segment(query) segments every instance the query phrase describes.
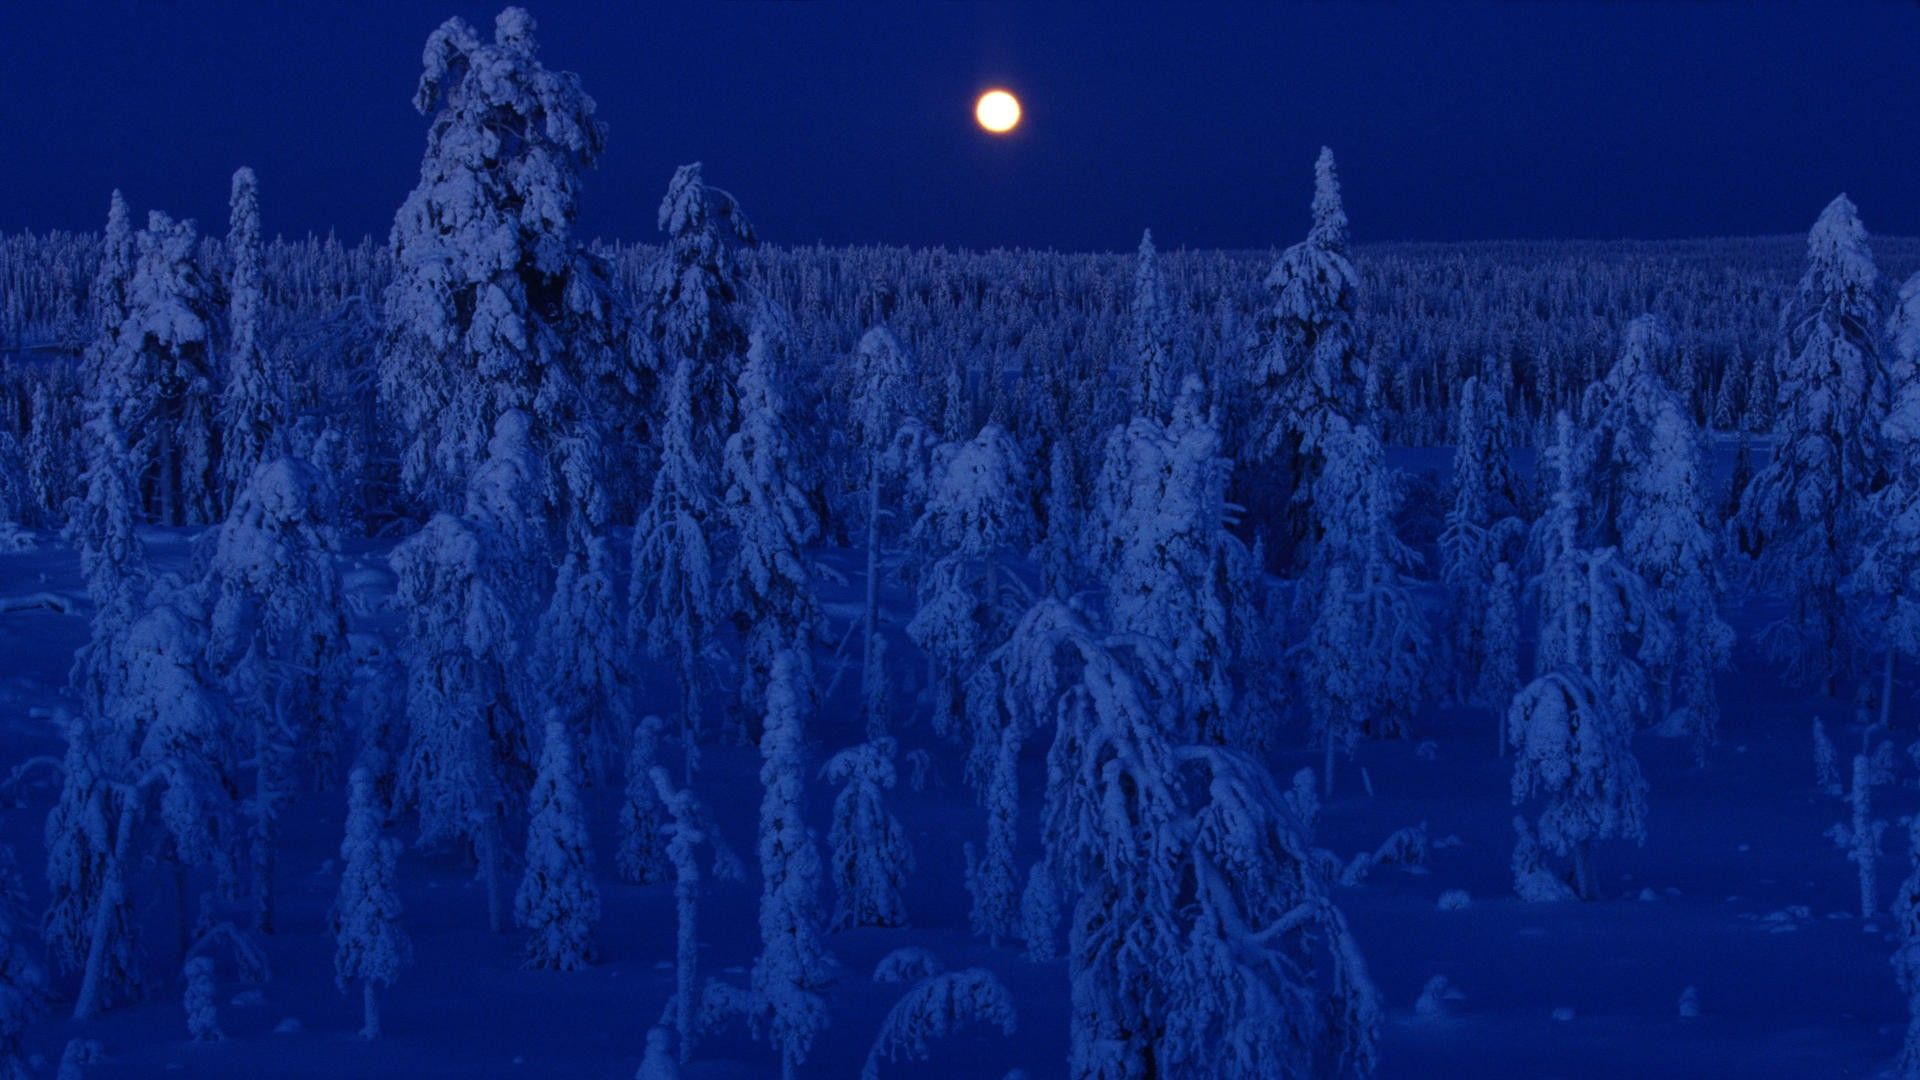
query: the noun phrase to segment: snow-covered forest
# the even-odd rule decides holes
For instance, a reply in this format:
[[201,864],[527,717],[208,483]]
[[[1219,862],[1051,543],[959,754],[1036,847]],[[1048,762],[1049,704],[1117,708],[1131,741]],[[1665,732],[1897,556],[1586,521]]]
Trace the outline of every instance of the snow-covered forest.
[[275,239],[273,176],[237,169],[226,223],[193,223],[111,192],[101,232],[0,235],[0,1077],[453,1075],[1096,1078],[1531,1075],[1920,1075],[1920,337],[1920,240],[1870,236],[1847,196],[1810,208],[1804,237],[1684,241],[1369,245],[1345,211],[1334,152],[1298,164],[1298,218],[1270,222],[1271,251],[1159,251],[1147,230],[1128,254],[763,246],[724,177],[689,163],[661,181],[657,236],[599,242],[574,227],[607,134],[582,76],[546,67],[530,15],[509,7],[490,29],[451,19],[427,41],[416,97],[426,145],[387,240]]

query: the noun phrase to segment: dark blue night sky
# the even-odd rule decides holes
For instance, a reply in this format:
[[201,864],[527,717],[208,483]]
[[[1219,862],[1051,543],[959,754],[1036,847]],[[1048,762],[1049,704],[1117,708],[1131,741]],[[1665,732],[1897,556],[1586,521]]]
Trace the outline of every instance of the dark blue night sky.
[[[611,128],[610,150],[584,195],[583,229],[597,236],[650,239],[656,202],[675,163],[704,159],[709,180],[736,191],[768,240],[1129,249],[1148,224],[1166,246],[1265,247],[1292,241],[1304,225],[1313,153],[1324,142],[1338,151],[1358,240],[1662,236],[1799,232],[1836,191],[1849,191],[1875,233],[1920,233],[1920,7],[1910,4],[1757,6],[1158,6],[1114,11],[1103,5],[768,3],[594,5],[532,0],[547,63],[580,74]],[[0,10],[0,117],[8,158],[0,174],[0,229],[96,228],[114,185],[139,206],[223,222],[229,173],[244,162],[260,172],[269,231],[385,235],[394,208],[414,182],[425,126],[408,104],[425,35],[456,12],[486,30],[495,7],[469,3],[9,4]],[[969,121],[974,92],[1000,82],[1023,96],[1029,121],[1015,139],[987,139]]]

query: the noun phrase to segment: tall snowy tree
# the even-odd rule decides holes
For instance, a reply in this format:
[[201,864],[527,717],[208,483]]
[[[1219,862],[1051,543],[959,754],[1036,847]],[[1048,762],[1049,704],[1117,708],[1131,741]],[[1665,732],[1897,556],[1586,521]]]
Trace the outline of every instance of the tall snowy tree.
[[400,775],[401,796],[418,810],[421,843],[431,845],[457,840],[474,850],[487,885],[490,926],[503,929],[502,831],[530,781],[531,758],[519,687],[520,627],[524,624],[526,605],[517,559],[500,554],[503,543],[496,531],[471,520],[440,513],[394,551],[390,559],[398,581],[395,595],[407,613],[408,738]]
[[1367,376],[1356,318],[1360,282],[1348,254],[1348,227],[1332,152],[1323,147],[1316,163],[1311,227],[1305,240],[1285,250],[1264,281],[1270,297],[1256,324],[1249,372],[1243,460],[1262,465],[1263,504],[1275,515],[1282,563],[1299,566],[1309,556],[1323,526],[1313,493],[1322,472],[1329,436],[1364,417]]
[[836,903],[830,927],[835,930],[865,926],[888,927],[906,925],[906,914],[900,892],[915,863],[904,827],[884,806],[885,793],[897,783],[893,759],[897,744],[885,737],[838,752],[823,765],[822,776],[842,788],[834,803],[829,843],[832,875],[836,886]]
[[525,853],[525,870],[516,898],[516,921],[529,931],[525,961],[530,968],[568,971],[589,964],[597,957],[593,934],[600,917],[600,897],[591,872],[592,857],[586,822],[578,797],[577,764],[566,721],[552,717],[547,722],[539,773],[529,799],[530,820]]
[[572,236],[581,174],[597,163],[605,133],[575,75],[548,70],[538,59],[532,17],[511,6],[498,15],[491,44],[460,18],[449,19],[429,37],[413,105],[431,121],[418,184],[396,214],[390,244],[395,270],[386,291],[379,382],[383,402],[398,423],[402,481],[409,498],[428,509],[450,509],[486,452],[486,440],[497,417],[509,409],[523,410],[533,421],[535,453],[557,473],[551,496],[566,513],[578,513],[583,496],[567,479],[598,471],[594,450],[617,451],[599,410],[641,391],[637,339],[627,333],[599,262]]
[[762,948],[754,962],[748,994],[725,984],[709,984],[714,1008],[743,1012],[758,1037],[764,1037],[781,1054],[783,1078],[791,1080],[829,1019],[823,993],[832,960],[822,941],[819,902],[821,862],[813,834],[804,821],[804,724],[809,694],[804,666],[790,649],[776,654],[766,692],[766,712],[761,740],[763,794],[758,849],[762,886],[759,914]]
[[611,556],[607,541],[599,535],[573,540],[557,574],[549,603],[538,624],[534,644],[534,667],[539,673],[543,699],[568,727],[584,783],[596,787],[603,785],[617,762],[619,749],[630,722],[629,662],[621,641],[621,621]]
[[889,473],[898,472],[893,451],[902,424],[917,423],[913,360],[905,345],[885,326],[875,326],[863,335],[845,371],[855,449],[865,493],[866,588],[862,619],[862,698],[868,709],[867,733],[876,739],[885,733],[884,644],[880,629],[881,549],[888,515],[883,509],[883,487]]
[[1195,377],[1186,383],[1167,423],[1140,416],[1108,437],[1104,467],[1096,484],[1094,518],[1101,533],[1088,545],[1107,580],[1107,610],[1114,631],[1147,635],[1167,646],[1178,667],[1174,677],[1182,699],[1179,721],[1184,739],[1244,743],[1248,732],[1265,728],[1265,719],[1234,709],[1227,564],[1237,540],[1227,534],[1226,486],[1229,464],[1219,453],[1219,439],[1212,418],[1200,412],[1204,391]]
[[382,815],[371,772],[356,768],[349,778],[349,803],[345,836],[341,846],[342,875],[329,926],[336,942],[335,963],[336,982],[344,992],[353,980],[362,983],[363,1009],[362,1038],[373,1039],[380,1033],[377,987],[391,987],[399,972],[411,959],[411,943],[399,923],[401,907],[394,875],[400,841],[382,835]]
[[232,177],[227,253],[230,260],[228,338],[225,359],[226,379],[220,404],[221,441],[220,464],[221,493],[224,504],[234,501],[262,462],[286,448],[285,439],[293,421],[292,389],[283,370],[270,359],[263,342],[265,306],[258,185],[253,169],[242,167]]
[[1170,419],[1192,369],[1183,352],[1184,343],[1179,338],[1178,313],[1170,299],[1150,230],[1144,231],[1135,258],[1129,342],[1134,367],[1126,384],[1131,415],[1164,421]]
[[734,552],[728,584],[730,612],[745,644],[741,699],[748,710],[758,708],[765,690],[762,684],[778,655],[787,652],[808,679],[811,674],[810,645],[823,620],[814,592],[811,558],[806,549],[819,537],[819,521],[800,484],[799,448],[790,435],[776,365],[783,358],[785,336],[777,313],[764,309],[755,320],[746,362],[736,385],[740,427],[726,440],[724,509],[733,531]]
[[665,768],[654,766],[647,777],[667,814],[665,855],[673,869],[677,918],[676,943],[676,989],[671,1005],[679,1062],[684,1063],[690,1059],[696,1035],[696,984],[698,953],[697,915],[703,877],[696,855],[703,844],[710,851],[712,875],[723,880],[741,880],[745,871],[709,815],[690,790],[674,788]]
[[738,261],[738,248],[755,244],[754,232],[732,195],[705,183],[701,163],[679,166],[660,205],[656,221],[667,240],[641,282],[642,339],[654,350],[651,369],[663,378],[684,362],[687,368],[691,452],[717,473],[725,440],[740,423],[736,389],[746,363],[755,301]]
[[1888,464],[1878,447],[1877,432],[1887,404],[1883,334],[1888,298],[1854,205],[1842,194],[1823,211],[1809,235],[1807,270],[1781,314],[1774,369],[1779,377],[1777,443],[1769,463],[1747,484],[1732,524],[1741,549],[1756,558],[1760,579],[1788,600],[1787,615],[1764,630],[1763,639],[1794,675],[1832,690],[1852,669],[1849,617],[1840,586],[1864,530],[1868,498],[1885,483]]
[[936,450],[926,506],[913,531],[913,542],[929,559],[919,584],[919,605],[907,628],[910,638],[928,654],[931,666],[929,692],[934,728],[941,735],[953,734],[961,711],[961,693],[973,664],[1000,641],[1018,615],[1021,599],[1000,564],[1006,553],[1023,549],[1032,529],[1032,511],[1026,492],[1027,479],[1016,443],[1001,427],[989,424],[968,442],[945,444]]
[[1717,531],[1708,518],[1702,453],[1683,401],[1660,379],[1658,359],[1667,348],[1665,331],[1648,315],[1630,324],[1621,355],[1606,380],[1590,390],[1586,425],[1595,495],[1588,527],[1604,545],[1616,545],[1625,564],[1648,585],[1650,602],[1665,630],[1646,636],[1640,655],[1657,699],[1655,714],[1674,733],[1688,736],[1701,757],[1714,737],[1719,713],[1713,677],[1731,661],[1732,631],[1718,613]]
[[[1469,377],[1460,388],[1454,421],[1453,499],[1437,542],[1441,579],[1448,587],[1448,635],[1452,653],[1453,695],[1464,700],[1473,695],[1487,662],[1490,635],[1488,595],[1496,564],[1506,557],[1523,525],[1517,517],[1517,486],[1513,480],[1500,410],[1494,403],[1484,401],[1478,377]],[[1505,700],[1484,703],[1496,708],[1504,708]]]
[[177,222],[155,210],[135,240],[135,256],[125,290],[125,314],[97,373],[94,392],[128,434],[134,465],[153,515],[163,524],[206,523],[214,517],[215,420],[218,392],[211,340],[211,294],[195,256],[199,238],[192,221]]
[[118,429],[126,430],[138,403],[119,392],[117,342],[127,316],[128,292],[134,270],[134,238],[129,209],[119,190],[112,193],[99,264],[89,290],[94,331],[82,358],[82,388],[87,400],[88,419],[108,413]]
[[251,860],[257,928],[268,933],[274,929],[274,879],[280,804],[294,792],[295,761],[308,760],[318,776],[327,777],[341,741],[338,717],[347,683],[346,624],[324,482],[312,468],[295,458],[277,458],[260,464],[233,502],[208,567],[206,588],[213,605],[207,659],[234,702],[250,739],[255,771],[251,834]]
[[717,648],[712,636],[719,609],[714,593],[719,581],[712,544],[720,510],[713,488],[713,474],[694,443],[691,392],[691,361],[683,357],[673,365],[661,427],[660,459],[650,495],[634,528],[628,608],[628,637],[635,646],[644,646],[655,658],[672,664],[679,682],[682,750],[689,774],[695,766],[702,732],[702,701]]

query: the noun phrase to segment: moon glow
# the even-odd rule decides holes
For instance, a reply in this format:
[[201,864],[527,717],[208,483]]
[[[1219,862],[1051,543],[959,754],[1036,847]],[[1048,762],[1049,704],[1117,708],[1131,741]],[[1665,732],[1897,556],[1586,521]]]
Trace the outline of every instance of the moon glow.
[[981,94],[976,104],[975,111],[976,120],[983,129],[994,134],[1005,134],[1012,131],[1021,121],[1022,111],[1019,101],[1008,90],[994,89]]

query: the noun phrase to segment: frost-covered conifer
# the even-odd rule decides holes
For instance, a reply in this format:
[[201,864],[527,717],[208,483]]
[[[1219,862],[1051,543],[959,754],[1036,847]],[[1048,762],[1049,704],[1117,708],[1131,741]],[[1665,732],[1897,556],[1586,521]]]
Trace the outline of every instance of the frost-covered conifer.
[[612,767],[630,715],[628,658],[620,643],[621,621],[610,553],[605,538],[591,535],[578,542],[562,561],[547,608],[536,629],[534,659],[544,699],[569,729],[570,741],[576,748],[585,784],[601,787]]
[[1018,615],[1019,598],[999,564],[1009,550],[1021,550],[1032,531],[1031,507],[1026,495],[1026,476],[1016,444],[1003,428],[989,424],[970,441],[943,445],[936,451],[929,494],[923,514],[913,529],[913,543],[931,559],[920,583],[919,607],[907,628],[910,638],[928,654],[932,670],[930,690],[935,730],[944,735],[952,733],[961,710],[961,691],[974,664],[1005,637],[1006,629]]
[[[1311,569],[1296,591],[1296,605],[1312,636],[1329,643],[1338,641],[1342,652],[1337,658],[1316,647],[1296,650],[1304,653],[1309,710],[1324,718],[1338,713],[1359,722],[1364,733],[1379,736],[1401,735],[1425,692],[1429,631],[1402,573],[1418,558],[1393,534],[1392,521],[1399,498],[1377,439],[1369,427],[1338,430],[1326,443],[1325,468],[1315,489],[1325,527]],[[1344,675],[1315,668],[1348,667]],[[1341,693],[1360,695],[1343,701],[1331,700]],[[1339,612],[1325,611],[1330,605],[1345,608]],[[1332,580],[1338,570],[1341,588]]]
[[1281,517],[1282,559],[1291,564],[1302,564],[1321,528],[1320,509],[1314,496],[1330,434],[1360,421],[1364,413],[1366,376],[1361,338],[1356,323],[1360,279],[1348,256],[1348,226],[1331,151],[1323,147],[1317,161],[1311,227],[1305,240],[1285,250],[1265,279],[1270,301],[1257,320],[1248,380],[1247,457],[1268,467],[1267,482],[1276,485],[1266,501]]
[[46,384],[34,386],[30,400],[31,421],[25,453],[26,481],[31,498],[32,520],[45,527],[56,527],[64,521],[65,503],[72,486],[69,458],[74,449],[71,406],[64,401],[58,414]]
[[1860,562],[1850,586],[1853,601],[1864,610],[1863,631],[1869,646],[1882,652],[1882,724],[1890,707],[1894,663],[1897,656],[1920,657],[1920,273],[1903,284],[1887,333],[1892,346],[1886,373],[1891,407],[1879,430],[1882,453],[1890,471],[1889,483],[1873,497],[1866,516],[1871,524],[1863,536]]
[[[1592,844],[1613,837],[1644,842],[1646,784],[1631,748],[1632,722],[1616,708],[1589,675],[1558,668],[1538,677],[1518,693],[1508,714],[1508,735],[1516,752],[1511,791],[1516,806],[1537,798],[1542,805],[1537,820],[1539,841],[1561,857],[1572,855],[1578,891],[1582,899],[1595,899],[1598,889],[1592,865]],[[1522,861],[1517,848],[1515,859],[1517,879]]]
[[884,737],[838,752],[823,765],[822,777],[842,788],[835,800],[829,837],[830,857],[837,898],[830,926],[835,930],[864,926],[889,927],[906,925],[906,914],[900,892],[914,865],[913,854],[902,824],[887,810],[882,800],[897,782],[893,759],[897,746],[891,738]]
[[615,857],[615,866],[621,880],[636,884],[650,884],[664,879],[667,871],[664,844],[664,808],[650,774],[657,764],[659,738],[663,724],[658,716],[648,714],[637,723],[632,733],[626,765],[624,794],[618,814],[619,845]]
[[1502,561],[1494,565],[1491,586],[1485,598],[1483,655],[1473,700],[1494,711],[1497,752],[1504,756],[1506,744],[1503,715],[1504,707],[1519,689],[1519,589],[1516,575],[1509,563]]
[[680,1074],[676,1060],[669,1049],[672,1034],[666,1029],[658,1026],[648,1029],[645,1053],[634,1080],[680,1080]]
[[913,985],[889,1012],[864,1064],[860,1080],[879,1080],[881,1061],[926,1061],[930,1055],[929,1039],[945,1038],[968,1022],[994,1024],[1007,1036],[1015,1032],[1016,1018],[1011,995],[992,972],[977,967],[960,971],[932,974]]
[[1545,860],[1533,831],[1524,817],[1516,815],[1512,820],[1516,838],[1510,865],[1514,880],[1515,894],[1525,903],[1543,903],[1574,899],[1576,895],[1561,875],[1546,867]]
[[1205,390],[1192,378],[1181,389],[1169,423],[1138,416],[1108,437],[1105,463],[1096,488],[1094,516],[1100,534],[1087,544],[1107,579],[1107,615],[1114,631],[1145,635],[1167,646],[1177,668],[1172,677],[1183,699],[1180,720],[1183,738],[1213,742],[1242,741],[1238,737],[1267,725],[1234,709],[1227,564],[1238,541],[1228,534],[1226,494],[1228,463],[1219,455],[1219,439],[1212,418],[1200,412]]
[[108,410],[97,410],[85,427],[86,469],[82,477],[82,493],[69,510],[66,538],[77,550],[88,597],[94,607],[89,643],[78,653],[71,678],[85,708],[100,716],[108,674],[119,664],[118,652],[125,634],[143,610],[151,579],[144,546],[135,531],[139,497],[124,434]]
[[592,851],[578,794],[577,762],[566,723],[556,717],[547,721],[539,773],[529,799],[529,825],[525,855],[525,871],[516,896],[516,921],[529,932],[525,961],[531,968],[567,971],[592,963],[596,957],[594,934],[600,915],[600,897],[592,876]]
[[803,666],[790,649],[775,655],[766,695],[766,712],[761,740],[763,790],[758,848],[762,882],[759,916],[762,948],[753,965],[749,994],[719,984],[709,988],[716,1008],[744,1011],[757,1037],[764,1037],[781,1055],[783,1076],[791,1080],[829,1019],[823,994],[832,961],[822,942],[819,897],[821,864],[814,837],[804,822],[804,716],[809,695]]
[[785,406],[775,367],[785,348],[777,313],[764,309],[755,320],[745,365],[736,384],[740,425],[726,442],[724,510],[733,530],[734,556],[728,577],[729,608],[745,643],[740,703],[751,710],[760,707],[764,681],[777,655],[788,652],[806,680],[811,676],[810,642],[823,620],[813,589],[813,570],[806,549],[819,537],[819,523],[801,487],[798,450],[788,432]]
[[137,804],[107,770],[124,765],[124,737],[106,738],[105,725],[88,717],[68,717],[65,721],[66,748],[61,791],[46,818],[44,833],[47,855],[45,871],[50,901],[42,923],[42,934],[55,969],[81,973],[90,985],[90,999],[81,1000],[88,1013],[139,993],[144,984],[133,899],[126,882]]
[[535,455],[557,478],[539,489],[566,517],[592,513],[573,481],[602,472],[597,454],[619,455],[633,440],[601,413],[633,400],[644,372],[600,264],[572,236],[580,175],[597,163],[605,133],[575,75],[549,70],[538,60],[534,21],[523,9],[509,6],[496,19],[491,44],[460,18],[449,19],[429,37],[413,105],[431,120],[418,183],[396,214],[390,244],[396,272],[386,290],[379,378],[382,401],[398,422],[402,482],[409,497],[428,508],[450,509],[486,451],[486,439],[497,417],[514,408],[528,413]]
[[1453,499],[1437,542],[1441,579],[1448,587],[1448,637],[1452,650],[1452,686],[1455,697],[1474,700],[1492,648],[1489,638],[1501,630],[1490,623],[1494,567],[1505,558],[1521,526],[1515,516],[1517,493],[1497,409],[1482,400],[1479,379],[1470,376],[1460,388],[1454,426]]
[[737,248],[755,243],[754,233],[733,196],[705,183],[701,163],[678,167],[658,210],[657,223],[667,240],[641,283],[643,339],[656,351],[651,367],[662,378],[686,363],[691,413],[688,424],[693,454],[713,472],[719,469],[724,441],[739,424],[736,387],[746,364],[754,297],[737,262]]
[[697,760],[697,746],[702,733],[701,703],[715,646],[711,637],[718,610],[714,594],[717,578],[711,539],[719,511],[712,485],[713,474],[694,442],[690,360],[683,357],[672,366],[660,432],[660,461],[651,492],[633,532],[628,636],[635,645],[644,645],[656,658],[673,663],[679,681],[682,749],[689,773]]
[[1106,639],[1054,600],[1041,600],[1009,641],[1005,685],[1023,713],[1058,717],[1049,753],[1046,823],[1050,863],[1072,900],[1069,966],[1073,990],[1071,1074],[1078,1077],[1304,1075],[1370,1071],[1380,1014],[1376,996],[1342,916],[1327,899],[1287,802],[1263,767],[1242,752],[1224,747],[1176,745],[1168,737],[1169,705],[1134,670],[1157,665],[1150,646]]
[[259,464],[286,448],[284,438],[292,422],[292,389],[283,370],[269,358],[263,340],[265,305],[257,179],[252,169],[241,167],[232,176],[227,254],[230,259],[228,341],[224,362],[226,377],[220,405],[221,438],[220,473],[223,500],[230,503],[252,479]]
[[903,343],[885,326],[874,326],[863,335],[843,375],[849,395],[849,414],[865,492],[866,558],[865,596],[862,619],[862,685],[869,738],[882,738],[886,727],[884,644],[880,629],[881,552],[884,520],[891,515],[882,510],[883,486],[889,472],[898,472],[894,444],[903,424],[918,425],[913,360]]
[[82,381],[90,418],[107,410],[116,424],[124,429],[130,410],[136,405],[116,392],[115,347],[127,313],[127,294],[134,267],[134,237],[129,209],[119,189],[112,192],[99,263],[88,293],[93,323],[93,335],[82,358]]
[[1071,595],[1085,570],[1078,563],[1082,526],[1078,504],[1079,494],[1074,477],[1070,444],[1066,438],[1055,438],[1049,453],[1048,483],[1045,502],[1045,528],[1036,559],[1039,564],[1043,585],[1048,594],[1063,599]]
[[1887,294],[1853,204],[1842,194],[1825,209],[1810,232],[1807,270],[1781,315],[1778,348],[1772,365],[1779,375],[1777,444],[1767,465],[1747,484],[1732,525],[1741,550],[1756,557],[1760,579],[1788,599],[1788,614],[1762,634],[1775,656],[1788,662],[1793,674],[1831,689],[1851,668],[1847,611],[1839,588],[1866,526],[1868,496],[1883,484],[1889,464],[1879,448],[1878,429],[1888,403],[1883,342]]
[[196,1042],[217,1042],[226,1038],[218,1025],[217,988],[214,981],[214,963],[210,957],[196,956],[188,959],[183,967],[182,975],[184,982],[183,1004],[190,1036]]
[[740,880],[745,872],[706,811],[689,790],[674,788],[665,769],[654,765],[647,778],[667,816],[665,854],[674,874],[677,920],[676,943],[676,992],[671,1004],[679,1062],[690,1060],[696,1034],[697,916],[702,877],[697,858],[698,848],[704,844],[710,849],[712,874],[723,880]]
[[163,524],[205,523],[213,519],[215,503],[215,435],[213,427],[219,390],[211,345],[211,295],[195,257],[199,238],[192,221],[178,222],[155,210],[136,239],[136,256],[126,290],[126,313],[104,361],[96,392],[128,434],[134,470],[147,490],[147,505]]
[[500,552],[504,545],[495,531],[468,519],[439,514],[393,551],[390,561],[398,579],[396,597],[407,613],[408,739],[400,774],[400,795],[418,810],[421,843],[429,845],[457,841],[472,845],[488,887],[490,925],[498,932],[503,922],[501,830],[530,782],[529,742],[518,700],[519,629],[525,619],[525,602],[518,576],[518,559]]
[[964,846],[966,886],[972,900],[970,920],[974,934],[986,937],[993,946],[1017,933],[1017,872],[1015,854],[1019,810],[1018,787],[1018,762],[1021,740],[1017,728],[1010,726],[1001,730],[993,747],[977,744],[968,764],[985,772],[984,780],[977,781],[979,798],[986,812],[987,830],[984,850],[978,853],[970,841]]
[[1177,321],[1178,313],[1170,299],[1150,230],[1143,233],[1135,259],[1129,342],[1133,367],[1126,384],[1131,414],[1165,422],[1170,418],[1183,389],[1183,384],[1192,372],[1184,354]]
[[280,803],[292,794],[297,761],[306,760],[318,776],[328,776],[340,743],[339,714],[347,682],[346,629],[326,486],[310,465],[283,456],[261,463],[234,499],[207,570],[206,590],[213,604],[207,650],[209,664],[235,704],[256,766],[251,831],[253,890],[259,929],[271,933],[274,923],[274,880]]
[[336,942],[335,965],[336,983],[344,993],[355,980],[362,984],[363,1010],[362,1038],[375,1038],[381,1033],[376,987],[390,987],[411,957],[411,943],[400,924],[401,906],[394,875],[400,841],[382,835],[382,813],[371,772],[355,768],[349,779],[349,802],[345,836],[341,846],[342,876],[329,924]]
[[1670,732],[1689,736],[1699,759],[1713,739],[1719,713],[1713,678],[1730,660],[1733,632],[1718,615],[1717,531],[1708,518],[1702,455],[1683,401],[1659,378],[1659,359],[1669,349],[1665,332],[1650,315],[1630,324],[1620,357],[1605,381],[1590,390],[1587,429],[1596,495],[1587,525],[1603,545],[1617,545],[1622,560],[1649,588],[1649,602],[1666,631],[1647,636],[1640,657],[1659,702],[1656,713]]

